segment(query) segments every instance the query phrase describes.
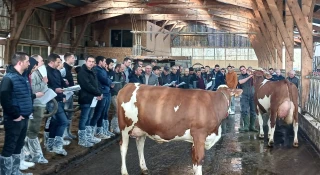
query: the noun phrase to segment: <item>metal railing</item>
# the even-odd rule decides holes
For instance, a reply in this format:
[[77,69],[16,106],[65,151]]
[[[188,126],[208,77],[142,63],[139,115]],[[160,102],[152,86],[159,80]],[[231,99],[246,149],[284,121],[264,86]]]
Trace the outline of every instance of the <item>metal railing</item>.
[[[306,77],[310,79],[310,89],[308,97],[308,101],[306,101],[305,105],[305,109],[315,120],[320,121],[320,74],[319,72],[315,72],[309,76]],[[298,93],[301,95],[301,92]]]

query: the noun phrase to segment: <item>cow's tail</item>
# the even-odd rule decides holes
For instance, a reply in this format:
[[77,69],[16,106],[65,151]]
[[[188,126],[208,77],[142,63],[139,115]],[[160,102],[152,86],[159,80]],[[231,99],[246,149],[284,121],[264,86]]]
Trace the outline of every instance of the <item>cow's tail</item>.
[[289,80],[285,79],[285,83],[286,83],[289,91],[289,95],[290,101],[294,102],[293,101],[293,98],[292,93],[293,95],[292,91],[292,87],[291,84],[292,84]]

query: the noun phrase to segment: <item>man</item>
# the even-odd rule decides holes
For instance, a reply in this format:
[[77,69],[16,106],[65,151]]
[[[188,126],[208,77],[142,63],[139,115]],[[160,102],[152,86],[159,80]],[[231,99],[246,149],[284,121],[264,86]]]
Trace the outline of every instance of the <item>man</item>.
[[[238,82],[237,73],[231,68],[233,67],[229,65],[227,68],[228,72],[226,75],[226,84],[229,88],[234,89],[236,89]],[[231,111],[230,113],[231,115],[235,114],[235,106],[234,101],[234,97],[233,95],[231,99],[231,103],[230,107]]]
[[153,67],[157,65],[157,60],[151,60],[151,66]]
[[[69,87],[74,86],[74,82],[72,72],[73,65],[75,64],[75,58],[73,53],[67,52],[64,56],[65,61],[63,64],[63,66],[65,70],[65,76],[61,76],[64,77],[67,81],[68,88]],[[77,137],[71,133],[72,120],[73,116],[73,112],[67,112],[67,116],[68,118],[69,124],[66,129],[64,133],[64,136],[68,139],[74,139]],[[72,96],[66,101],[65,105],[65,109],[73,109],[73,96]]]
[[[245,66],[240,66],[239,70],[241,71],[241,76],[240,74],[238,78],[240,86],[240,87],[243,91],[240,101],[241,107],[241,117],[243,121],[244,126],[240,128],[239,129],[240,132],[245,132],[252,131],[257,132],[259,131],[255,129],[256,111],[255,112],[256,107],[254,103],[254,91],[252,75],[247,74],[247,72]],[[248,115],[248,114],[248,110],[250,110],[250,119]]]
[[289,75],[287,78],[289,81],[296,85],[297,89],[299,87],[299,83],[301,81],[295,76],[295,72],[296,71],[292,70],[288,73]]
[[223,84],[225,84],[224,76],[223,75],[220,70],[220,66],[217,64],[216,63],[215,68],[212,72],[212,76],[214,77],[212,85],[211,90],[216,91],[219,86]]
[[271,76],[272,74],[272,76],[276,74],[273,69],[274,68],[269,68],[269,72]]
[[143,84],[155,86],[155,85],[157,86],[159,85],[158,78],[157,76],[152,73],[152,69],[151,65],[147,65],[146,67],[145,74],[146,75],[142,76],[143,82]]
[[123,63],[126,67],[126,68],[124,72],[126,76],[126,80],[125,80],[127,84],[129,81],[129,76],[131,75],[131,71],[132,71],[130,67],[131,67],[131,64],[132,62],[130,58],[126,57],[126,59],[125,57]]
[[197,83],[196,87],[193,88],[203,89],[203,91],[206,87],[205,86],[205,81],[201,73],[201,69],[197,69],[196,72],[196,79]]
[[[100,89],[100,90],[103,94],[102,99],[98,101],[96,107],[95,107],[93,116],[90,121],[90,130],[94,130],[94,129],[97,124],[96,133],[96,137],[100,139],[109,139],[110,137],[111,136],[105,134],[103,131],[102,123],[97,123],[99,119],[104,117],[104,113],[103,112],[106,107],[107,104],[110,104],[110,100],[109,98],[110,94],[111,80],[108,76],[108,74],[105,68],[106,66],[106,59],[102,56],[97,56],[95,60],[97,65],[97,66],[93,67],[96,73]],[[91,132],[91,134],[90,138],[94,138],[94,132]]]
[[5,134],[4,143],[1,154],[0,159],[0,170],[1,174],[5,175],[18,174],[22,174],[19,169],[21,158],[21,150],[24,145],[24,142],[28,125],[28,121],[29,117],[32,113],[33,108],[32,105],[32,100],[39,97],[43,96],[43,92],[37,92],[36,94],[32,94],[30,84],[28,78],[24,72],[25,72],[30,64],[29,62],[29,58],[26,53],[20,52],[16,52],[13,56],[11,60],[12,65],[7,68],[6,74],[3,78],[1,84],[1,104],[3,109]]
[[[45,164],[49,161],[44,158],[40,143],[38,138],[38,134],[40,130],[41,123],[44,116],[44,112],[45,110],[46,104],[42,104],[40,100],[38,99],[34,99],[33,104],[33,119],[29,120],[27,132],[27,136],[25,146],[29,151],[31,156],[30,161],[37,163]],[[33,58],[37,61],[38,65],[35,68],[36,70],[32,72],[31,77],[31,84],[32,92],[34,93],[41,92],[45,92],[49,89],[47,85],[48,79],[47,77],[43,77],[38,69],[40,67],[44,65],[43,58],[39,55],[32,55],[31,58]]]
[[142,68],[137,65],[136,66],[135,65],[133,69],[134,75],[133,73],[130,77],[129,83],[138,83],[143,84],[143,81],[141,76],[142,72]]
[[271,81],[278,81],[283,80],[286,78],[281,75],[281,71],[282,70],[278,69],[276,70],[274,75],[272,75],[272,77]]
[[187,89],[192,89],[191,80],[192,77],[189,75],[189,68],[185,68],[184,73],[184,74],[181,78],[181,82],[183,82],[187,83],[181,86],[180,87],[180,88]]
[[78,133],[79,139],[78,143],[80,146],[87,147],[92,147],[94,143],[95,144],[100,142],[102,140],[97,138],[93,137],[93,129],[90,125],[90,120],[91,112],[93,112],[93,108],[91,106],[94,101],[93,99],[100,100],[102,99],[103,95],[100,90],[96,73],[93,69],[93,67],[95,63],[95,58],[92,56],[88,56],[85,61],[87,61],[82,66],[77,76],[77,81],[79,84],[81,88],[79,95],[78,103],[80,104],[81,114],[80,112],[79,128]]
[[171,82],[170,70],[169,67],[164,67],[162,72],[161,75],[161,81],[159,81],[159,84],[162,86],[166,84],[172,83]]
[[180,82],[180,75],[176,72],[178,71],[178,67],[176,66],[172,66],[171,71],[170,78],[171,76],[171,83],[173,81],[177,81],[175,82],[175,86],[179,84]]
[[[63,134],[66,128],[69,124],[69,122],[65,113],[64,108],[64,104],[66,100],[62,88],[67,87],[67,86],[61,75],[60,71],[57,68],[62,64],[61,61],[62,61],[59,55],[55,54],[50,54],[48,57],[48,62],[49,62],[47,67],[48,83],[48,87],[52,89],[57,95],[55,98],[58,103],[58,108],[57,112],[53,115],[50,121],[49,128],[49,136],[47,144],[47,150],[51,152],[53,152],[66,156],[67,152],[63,148]],[[50,113],[53,109],[54,105],[52,101],[48,103],[47,104],[47,108]]]
[[123,74],[125,68],[124,64],[117,64],[115,67],[115,72],[113,82],[118,82],[116,83],[115,83],[113,88],[111,90],[111,96],[112,94],[111,101],[113,106],[115,110],[114,116],[113,117],[111,121],[111,129],[114,133],[119,134],[120,132],[118,121],[117,108],[117,96],[119,91],[124,87],[125,83],[125,77],[124,72]]

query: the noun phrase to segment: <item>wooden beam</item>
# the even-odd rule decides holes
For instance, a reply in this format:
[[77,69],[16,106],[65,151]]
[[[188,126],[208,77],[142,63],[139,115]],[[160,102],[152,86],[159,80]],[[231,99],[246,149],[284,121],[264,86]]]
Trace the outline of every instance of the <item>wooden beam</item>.
[[[178,23],[177,21],[170,29],[169,32],[173,32],[172,31],[176,26]],[[166,34],[163,39],[164,40],[170,35],[168,34]]]
[[163,19],[172,20],[194,20],[199,21],[203,20],[204,21],[206,20],[211,21],[212,17],[212,15],[182,15],[164,14],[148,14],[146,15],[139,15],[138,19],[143,20],[165,20]]
[[[312,59],[313,51],[313,46],[312,42],[310,45],[310,40],[311,42],[313,38],[312,35],[312,31],[309,29],[307,19],[309,18],[308,15],[310,15],[310,11],[309,13],[310,7],[312,5],[305,7],[305,5],[302,5],[306,8],[307,8],[303,14],[302,12],[297,1],[295,0],[287,0],[287,4],[292,15],[297,25],[299,32],[301,33],[302,41],[306,47],[308,55],[309,58]],[[304,15],[304,13],[307,17],[306,19]],[[304,2],[306,2],[305,0]]]
[[236,5],[237,6],[246,8],[251,9],[252,9],[252,6],[250,1],[248,0],[249,1],[245,0],[235,0],[237,1],[233,0],[217,0],[218,2],[222,2],[228,4]]
[[[92,18],[91,16],[89,23],[92,23],[103,20],[115,17],[121,16],[124,14],[107,14],[95,13],[97,14],[92,14]],[[78,17],[74,18],[76,19],[76,25],[81,25],[86,18],[86,16],[80,16],[82,17]]]
[[[276,60],[276,56],[275,55],[273,42],[270,39],[271,37],[269,32],[266,28],[261,17],[257,7],[255,3],[252,3],[252,5],[254,12],[255,15],[258,23],[263,35],[265,38],[267,42],[266,42],[269,49],[271,55],[274,61]],[[271,61],[272,60],[268,61],[271,62]]]
[[313,13],[316,2],[316,0],[310,0],[311,2],[310,6],[310,10],[308,10],[309,12],[308,17],[308,21],[311,22],[312,22],[313,18]]
[[[162,25],[161,28],[157,31],[159,32],[163,31],[162,30],[166,25],[169,21],[170,20],[166,20]],[[156,33],[155,36],[156,39],[159,33]]]
[[[185,26],[181,27],[177,32],[178,33],[182,31],[185,27]],[[178,35],[174,35],[171,40],[172,43],[173,41]]]
[[60,2],[56,2],[56,3],[69,7],[76,7],[73,5],[63,1],[58,1]]
[[17,12],[29,9],[33,9],[37,7],[43,6],[49,4],[57,2],[59,2],[62,0],[16,0],[15,5],[15,11]]
[[57,47],[61,37],[63,34],[65,30],[70,19],[71,19],[69,15],[68,14],[67,12],[65,19],[63,21],[58,33],[53,40],[51,45],[52,45],[51,53],[53,53]]
[[90,19],[92,15],[92,13],[90,14],[88,14],[85,21],[84,22],[80,31],[80,32],[76,38],[75,42],[73,43],[71,52],[75,52],[75,51],[77,48],[81,39],[83,36],[86,30],[89,23]]
[[272,27],[272,25],[267,13],[266,13],[263,2],[261,1],[263,0],[257,0],[257,5],[260,12],[265,23],[266,23],[266,27],[267,27],[274,44],[277,50],[277,52],[281,62],[282,62],[281,57],[282,59],[282,43],[279,43],[279,42],[276,36],[276,32]]
[[51,44],[52,46],[52,42],[56,36],[56,27],[55,14],[53,13],[51,13],[51,22],[50,27],[51,25],[50,34],[50,38]]
[[47,30],[46,31],[46,27],[45,27],[43,22],[40,16],[39,15],[37,9],[35,12],[35,16],[36,16],[41,26],[41,30],[42,29],[46,39],[50,45],[51,41],[50,36]]
[[[286,22],[286,27],[288,34],[291,39],[290,40],[290,41],[293,45],[294,43],[293,37],[294,39],[293,33],[293,29],[294,23],[292,15],[286,3],[286,11],[285,15],[286,14],[285,18]],[[285,65],[286,73],[287,73],[292,70],[293,70],[293,59],[288,56],[290,55],[286,54],[286,58]],[[294,48],[291,48],[291,49],[287,51],[292,53],[290,54],[293,55],[294,58]]]

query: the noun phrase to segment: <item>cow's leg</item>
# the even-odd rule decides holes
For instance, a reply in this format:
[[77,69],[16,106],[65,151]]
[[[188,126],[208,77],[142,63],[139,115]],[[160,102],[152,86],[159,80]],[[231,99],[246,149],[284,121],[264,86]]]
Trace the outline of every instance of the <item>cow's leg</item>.
[[[269,145],[271,147],[273,146],[274,140],[274,134],[276,125],[276,121],[277,113],[275,111],[277,110],[271,110],[271,113],[268,124],[269,128],[268,134],[269,138],[268,146]],[[270,137],[269,135],[270,133]]]
[[294,136],[294,140],[293,145],[294,147],[298,147],[299,146],[298,141],[298,135],[297,137],[298,133],[298,121],[297,123],[296,118],[293,122]]
[[257,105],[257,109],[258,113],[257,111],[258,116],[259,128],[259,138],[263,139],[264,137],[263,122],[262,114],[261,113],[258,106]]
[[121,158],[122,162],[121,169],[121,174],[124,175],[128,175],[126,164],[126,156],[128,148],[129,139],[129,135],[128,132],[124,131],[121,132],[122,136],[120,143]]
[[202,163],[204,158],[205,150],[205,140],[206,140],[205,136],[201,136],[201,135],[194,134],[193,136],[192,134],[194,141],[193,139],[194,143],[192,147],[192,154],[193,170],[195,175],[202,175]]
[[136,142],[138,153],[140,163],[140,167],[142,172],[142,174],[148,174],[148,168],[146,166],[144,155],[144,146],[146,138],[146,136],[144,135],[136,138]]

